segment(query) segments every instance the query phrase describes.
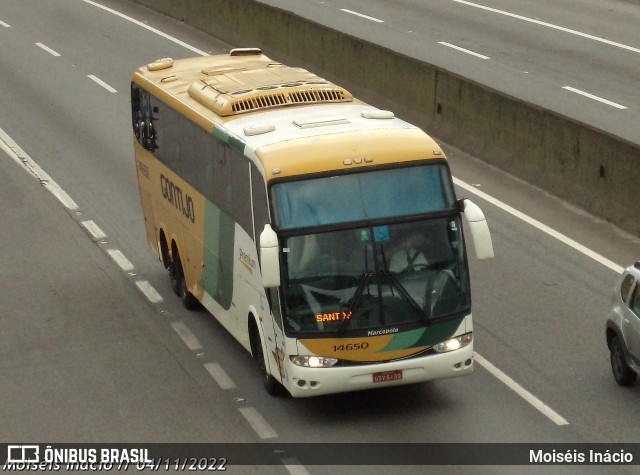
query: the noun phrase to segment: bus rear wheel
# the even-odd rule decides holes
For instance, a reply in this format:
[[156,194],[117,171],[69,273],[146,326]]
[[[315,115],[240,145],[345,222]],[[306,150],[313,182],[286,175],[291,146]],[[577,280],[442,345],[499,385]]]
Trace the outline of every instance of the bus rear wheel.
[[172,262],[171,271],[171,279],[172,287],[180,298],[185,308],[192,310],[199,308],[199,302],[192,293],[188,290],[179,254],[176,253],[175,257]]
[[180,260],[176,251],[174,254],[174,259],[171,259],[167,267],[168,272],[169,270],[169,275],[171,286],[173,290],[176,295],[180,296],[180,284],[178,278],[182,271],[181,266]]
[[267,371],[265,357],[259,332],[255,323],[251,324],[251,346],[254,359],[255,359],[262,374],[262,379],[263,385],[268,394],[275,396],[281,395],[283,392],[283,386]]

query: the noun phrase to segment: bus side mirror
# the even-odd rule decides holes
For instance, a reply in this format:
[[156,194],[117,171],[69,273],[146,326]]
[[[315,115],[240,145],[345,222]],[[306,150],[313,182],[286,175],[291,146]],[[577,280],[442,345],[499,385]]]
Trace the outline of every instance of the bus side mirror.
[[492,241],[488,225],[481,209],[468,199],[463,199],[460,204],[461,210],[464,216],[473,239],[476,255],[479,260],[489,259],[494,257]]
[[272,288],[280,286],[280,265],[279,258],[278,239],[277,235],[269,224],[265,224],[264,229],[260,235],[260,257],[262,280],[264,288]]

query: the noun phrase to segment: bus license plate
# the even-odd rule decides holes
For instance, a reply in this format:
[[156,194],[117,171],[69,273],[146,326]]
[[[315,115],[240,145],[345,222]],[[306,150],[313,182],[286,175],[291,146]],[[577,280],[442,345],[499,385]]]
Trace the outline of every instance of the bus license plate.
[[373,373],[373,383],[385,382],[392,381],[401,380],[403,376],[402,370],[395,370],[391,371]]

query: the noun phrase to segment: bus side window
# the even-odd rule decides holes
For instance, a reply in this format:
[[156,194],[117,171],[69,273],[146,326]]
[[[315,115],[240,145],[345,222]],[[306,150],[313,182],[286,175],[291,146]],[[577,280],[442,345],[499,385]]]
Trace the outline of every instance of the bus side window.
[[228,147],[231,155],[231,173],[232,177],[231,196],[231,214],[236,222],[250,235],[252,235],[253,228],[251,208],[250,170],[249,161],[241,154],[235,150]]
[[132,125],[136,139],[141,142],[141,120],[142,115],[141,110],[141,89],[133,83],[131,85],[131,105],[132,121]]
[[155,119],[153,113],[158,112],[157,107],[152,109],[150,95],[132,82],[131,89],[132,127],[137,140],[147,150],[153,151],[157,148],[156,139],[156,134],[154,124]]
[[268,303],[272,313],[274,317],[274,321],[279,328],[282,329],[282,317],[280,309],[280,302],[278,298],[278,289],[274,288],[269,288],[271,289],[266,289],[266,294]]
[[[157,139],[157,134],[155,121],[157,121],[158,107],[153,107],[151,97],[147,92],[136,88],[138,97],[137,99],[136,112],[134,127],[137,139],[144,148],[153,152],[158,148]],[[134,107],[133,101],[132,99],[132,107]]]

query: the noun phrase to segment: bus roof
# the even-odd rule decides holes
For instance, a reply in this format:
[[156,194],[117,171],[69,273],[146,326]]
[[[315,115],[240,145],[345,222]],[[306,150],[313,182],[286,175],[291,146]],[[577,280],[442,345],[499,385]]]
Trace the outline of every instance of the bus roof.
[[395,117],[391,112],[377,109],[356,99],[346,90],[304,69],[287,66],[272,60],[255,48],[232,49],[229,54],[175,60],[164,58],[139,68],[133,75],[133,81],[205,129],[240,149],[251,158],[259,161],[266,179],[354,167],[444,157],[440,147],[426,134],[416,127]]

